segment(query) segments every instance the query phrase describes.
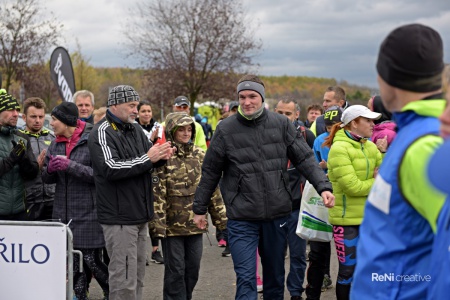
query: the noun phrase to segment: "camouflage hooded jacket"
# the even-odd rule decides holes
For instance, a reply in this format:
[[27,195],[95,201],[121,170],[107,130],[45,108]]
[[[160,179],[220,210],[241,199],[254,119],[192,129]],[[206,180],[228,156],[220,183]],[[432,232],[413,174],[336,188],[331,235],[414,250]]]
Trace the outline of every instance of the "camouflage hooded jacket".
[[[177,148],[176,154],[170,158],[164,166],[156,169],[152,176],[153,189],[154,195],[154,206],[155,214],[150,226],[152,237],[181,236],[200,234],[206,231],[198,228],[193,221],[194,214],[192,208],[196,189],[200,181],[201,173],[201,168],[203,161],[205,152],[191,142],[184,144],[178,143],[174,141],[174,133],[179,126],[193,125],[193,119],[188,115],[184,113],[172,113],[167,116],[165,129],[166,139],[171,141]],[[225,230],[227,221],[225,206],[218,187],[217,187],[212,197],[208,210],[211,215],[212,222],[218,229]],[[193,130],[191,141],[195,140],[195,126],[192,126]]]

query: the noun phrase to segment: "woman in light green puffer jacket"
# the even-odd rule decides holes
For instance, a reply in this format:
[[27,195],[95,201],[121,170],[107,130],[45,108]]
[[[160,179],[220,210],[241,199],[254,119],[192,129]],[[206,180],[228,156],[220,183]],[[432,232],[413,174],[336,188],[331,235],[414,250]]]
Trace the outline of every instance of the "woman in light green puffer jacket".
[[368,196],[382,160],[382,156],[375,144],[367,139],[371,137],[374,125],[373,120],[379,118],[381,114],[370,111],[367,107],[360,105],[354,105],[346,109],[342,116],[341,123],[335,124],[323,145],[331,147],[328,158],[328,175],[333,187],[333,192],[335,196],[335,206],[329,210],[329,220],[333,227],[333,233],[339,265],[339,269],[336,288],[337,299],[348,299],[354,270],[356,263],[356,245],[359,238],[359,227],[363,218],[365,202]]

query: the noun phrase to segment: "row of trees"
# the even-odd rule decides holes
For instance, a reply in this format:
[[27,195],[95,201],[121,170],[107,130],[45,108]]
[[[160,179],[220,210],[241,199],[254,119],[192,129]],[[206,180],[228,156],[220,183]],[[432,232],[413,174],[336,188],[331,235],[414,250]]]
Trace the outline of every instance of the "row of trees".
[[5,83],[4,88],[9,89],[13,80],[18,81],[24,80],[29,70],[34,64],[38,64],[45,60],[52,46],[56,45],[61,35],[62,24],[51,15],[42,15],[46,10],[41,5],[38,0],[18,0],[15,2],[8,2],[0,4],[0,66],[3,74]]
[[[143,98],[149,99],[157,105],[156,109],[170,106],[174,98],[181,94],[187,95],[192,102],[223,99],[235,99],[235,88],[239,75],[254,70],[253,58],[261,50],[262,43],[254,38],[255,27],[243,8],[242,0],[158,0],[146,1],[142,0],[132,11],[123,32],[127,42],[123,45],[127,50],[129,56],[139,57],[142,63],[140,69],[114,68],[94,68],[83,54],[79,44],[71,56],[77,90],[84,89],[91,90],[96,96],[96,107],[106,104],[108,89],[113,86],[125,83],[133,85],[140,93]],[[0,69],[4,76],[4,87],[18,97],[22,92],[23,97],[38,96],[45,100],[50,108],[56,105],[59,97],[56,88],[50,78],[48,57],[53,48],[60,43],[63,25],[50,14],[44,15],[47,11],[39,0],[12,0],[0,6]],[[300,99],[304,105],[314,102],[320,103],[326,86],[337,84],[333,79],[282,76],[264,78],[268,85],[267,97],[279,98],[288,96]],[[349,97],[367,99],[370,93],[367,89],[347,85]]]
[[[160,0],[142,1],[135,6],[123,34],[128,40],[124,46],[128,49],[128,55],[139,57],[142,61],[142,70],[147,70],[142,77],[142,85],[148,95],[154,97],[169,93],[187,94],[193,103],[200,96],[212,98],[225,95],[231,90],[227,84],[234,85],[236,74],[245,72],[249,67],[253,66],[252,59],[261,47],[261,43],[253,38],[253,27],[243,8],[242,0]],[[5,79],[4,87],[10,91],[12,82],[20,82],[27,91],[34,91],[36,79],[43,75],[45,58],[61,39],[62,24],[51,16],[42,15],[47,11],[39,0],[10,0],[0,6],[0,67]],[[79,60],[76,77],[77,88],[101,85],[88,75],[92,71],[88,65],[83,65],[85,61],[79,50],[73,58]],[[54,92],[46,82],[40,87],[47,90],[43,93],[46,98],[53,98]]]

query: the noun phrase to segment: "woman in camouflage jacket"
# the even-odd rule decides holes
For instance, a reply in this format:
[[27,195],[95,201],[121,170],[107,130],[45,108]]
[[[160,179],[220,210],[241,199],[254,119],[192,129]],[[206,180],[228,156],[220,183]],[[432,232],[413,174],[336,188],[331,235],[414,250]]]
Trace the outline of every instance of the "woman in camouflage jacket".
[[[166,139],[172,142],[177,148],[176,154],[167,161],[166,165],[157,169],[152,177],[155,202],[155,213],[152,226],[152,237],[158,237],[163,238],[162,242],[165,268],[163,293],[165,300],[174,299],[191,299],[193,290],[198,279],[202,249],[202,234],[207,231],[199,229],[193,222],[194,215],[192,209],[195,192],[201,177],[201,168],[205,153],[201,148],[194,146],[195,134],[195,125],[193,119],[185,113],[171,113],[166,118],[166,126],[165,131]],[[214,226],[222,230],[226,229],[226,212],[222,197],[218,188],[213,195],[209,210]]]

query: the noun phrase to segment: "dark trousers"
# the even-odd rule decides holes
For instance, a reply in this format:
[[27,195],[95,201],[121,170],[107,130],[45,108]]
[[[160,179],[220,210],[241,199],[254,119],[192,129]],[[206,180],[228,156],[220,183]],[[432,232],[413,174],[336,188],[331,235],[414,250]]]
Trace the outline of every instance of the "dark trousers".
[[159,247],[159,244],[160,238],[151,237],[151,241],[152,247]]
[[265,299],[278,300],[284,299],[284,290],[285,272],[284,267],[285,249],[289,216],[267,221],[257,221],[229,220],[227,224],[230,249],[232,257],[237,280],[236,294],[235,299],[257,299],[256,278],[256,251],[258,247],[263,270],[263,296]]
[[28,220],[33,221],[51,220],[52,218],[53,206],[53,201],[46,201],[48,202],[34,203],[29,203],[27,208]]
[[[108,269],[106,265],[102,262],[101,257],[101,248],[97,248],[93,249],[76,249],[81,251],[83,255],[83,263],[89,267],[89,269],[95,277],[100,286],[106,295],[110,294],[109,293],[109,280]],[[74,286],[73,287],[76,296],[78,300],[83,300],[88,299],[87,294],[87,278],[85,272],[79,272],[79,255],[74,255],[73,264],[74,262],[73,270],[74,274],[73,281]]]
[[331,249],[330,242],[320,242],[310,241],[309,264],[306,275],[308,284],[307,284],[305,292],[308,299],[312,300],[316,300],[320,299],[321,292],[321,288],[323,283],[324,276],[327,271],[327,266],[329,270],[329,262],[331,253]]
[[357,260],[356,253],[356,249],[359,238],[359,224],[354,226],[333,226],[333,236],[335,244],[337,256],[338,256],[339,267],[336,286],[336,296],[338,300],[345,300],[350,299],[350,291]]
[[[88,292],[89,290],[93,275],[92,272],[89,267],[84,261],[83,263],[83,267],[85,275],[86,273],[87,287]],[[102,261],[108,268],[109,262],[109,257],[107,252],[106,247],[105,247],[98,251]]]
[[225,229],[223,231],[218,229],[217,227],[216,230],[216,239],[218,243],[221,239],[222,239],[226,241],[228,240],[228,231],[229,230]]
[[166,300],[188,300],[192,299],[192,294],[198,280],[203,247],[203,239],[202,234],[195,234],[197,235],[183,236],[170,236],[162,239],[162,247],[165,267],[164,276],[163,299]]
[[288,273],[286,284],[291,296],[301,296],[304,290],[303,285],[305,275],[306,265],[306,241],[298,236],[296,233],[299,215],[299,209],[292,212],[289,218],[288,225],[288,241],[290,258],[290,262],[289,275]]

